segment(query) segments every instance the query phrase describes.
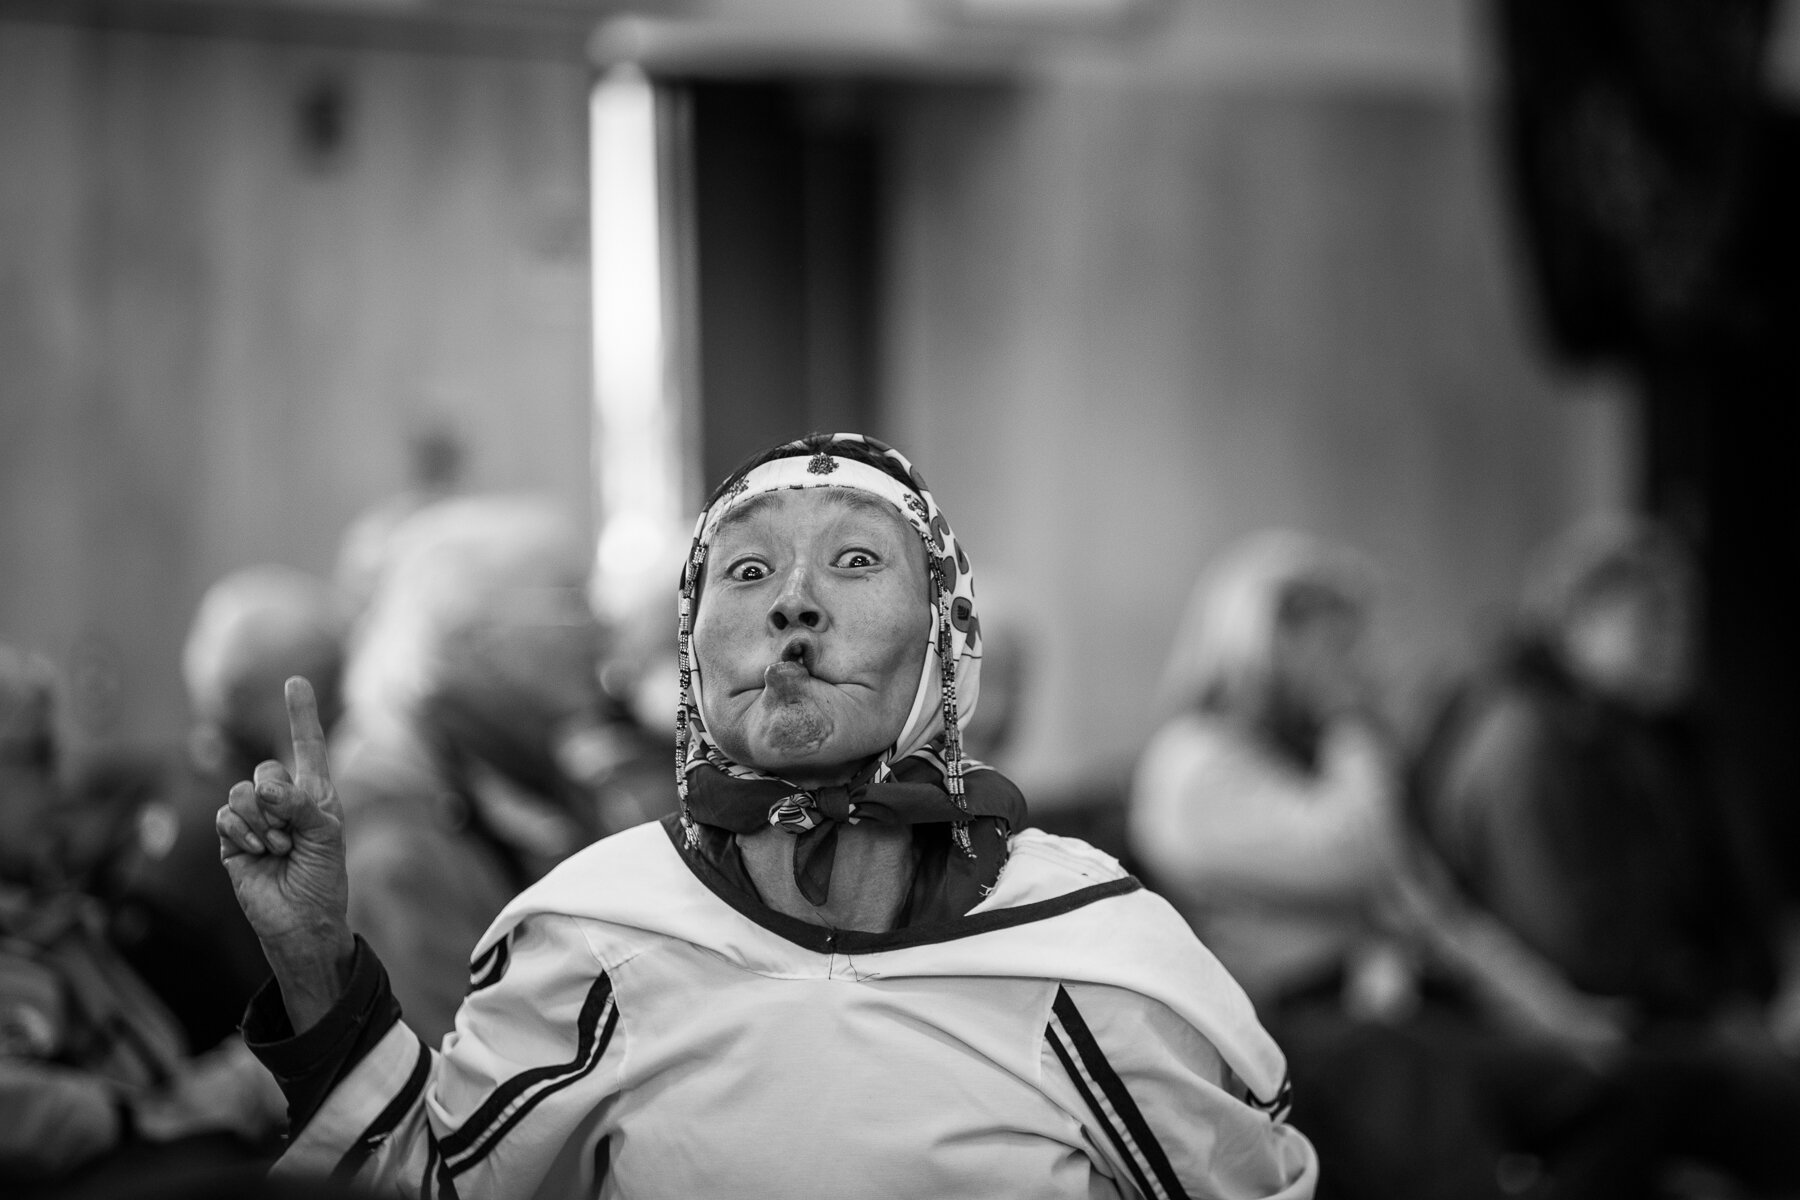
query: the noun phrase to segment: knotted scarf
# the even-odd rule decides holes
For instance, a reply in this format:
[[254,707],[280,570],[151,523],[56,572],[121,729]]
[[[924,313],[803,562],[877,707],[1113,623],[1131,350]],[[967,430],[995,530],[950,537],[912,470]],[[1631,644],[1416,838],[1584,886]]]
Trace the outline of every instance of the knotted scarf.
[[[865,820],[906,825],[947,825],[950,845],[942,863],[922,863],[909,908],[911,920],[963,915],[990,889],[1006,859],[1007,834],[1025,821],[1024,797],[1004,775],[962,755],[960,735],[978,696],[981,644],[970,563],[917,470],[897,451],[861,434],[811,436],[773,449],[723,483],[700,516],[681,580],[679,615],[680,706],[677,717],[677,781],[688,846],[700,847],[699,824],[745,834],[773,825],[795,834],[794,877],[797,888],[815,906],[827,902],[839,828]],[[699,667],[692,653],[691,636],[707,549],[724,515],[753,496],[783,489],[852,488],[885,499],[918,534],[926,548],[932,607],[921,674],[909,714],[895,743],[843,785],[808,789],[728,759],[707,734]],[[863,460],[882,459],[888,470]]]

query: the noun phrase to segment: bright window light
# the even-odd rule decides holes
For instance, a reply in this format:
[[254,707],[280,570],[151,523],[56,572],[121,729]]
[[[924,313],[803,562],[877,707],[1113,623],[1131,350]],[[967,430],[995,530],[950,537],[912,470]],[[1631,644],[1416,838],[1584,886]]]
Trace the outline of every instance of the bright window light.
[[666,323],[669,312],[658,163],[658,101],[655,88],[635,64],[612,66],[593,89],[590,111],[594,352],[594,466],[599,534],[594,599],[603,616],[626,617],[657,594],[668,594],[685,542],[686,504],[680,380]]

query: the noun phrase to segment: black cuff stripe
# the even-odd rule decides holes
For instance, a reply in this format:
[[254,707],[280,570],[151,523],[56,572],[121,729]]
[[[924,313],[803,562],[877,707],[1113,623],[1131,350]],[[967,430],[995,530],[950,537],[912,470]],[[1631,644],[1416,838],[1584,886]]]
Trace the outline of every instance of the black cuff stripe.
[[330,1183],[344,1183],[353,1178],[370,1157],[412,1108],[424,1091],[430,1073],[431,1051],[422,1041],[414,1067],[404,1086],[363,1132],[330,1173]]
[[356,937],[349,984],[330,1011],[311,1028],[296,1036],[289,1023],[282,995],[271,978],[250,1001],[241,1030],[248,1047],[277,1080],[289,1104],[289,1137],[299,1135],[333,1090],[380,1041],[400,1018],[400,1010],[378,957],[360,936]]
[[1053,1023],[1046,1031],[1046,1035],[1055,1053],[1099,1124],[1116,1148],[1132,1175],[1140,1195],[1148,1199],[1155,1196],[1141,1165],[1123,1136],[1110,1120],[1104,1108],[1099,1102],[1059,1036]]
[[446,1161],[467,1153],[502,1117],[508,1107],[530,1089],[541,1084],[552,1083],[566,1075],[585,1073],[601,1016],[612,994],[610,978],[602,972],[595,980],[577,1018],[577,1046],[574,1056],[568,1062],[530,1069],[515,1075],[499,1086],[464,1125],[444,1139],[441,1148]]
[[1059,987],[1053,1005],[1053,1011],[1067,1033],[1088,1072],[1099,1085],[1130,1133],[1162,1188],[1171,1197],[1186,1197],[1186,1193],[1169,1159],[1125,1085],[1109,1062],[1066,989]]

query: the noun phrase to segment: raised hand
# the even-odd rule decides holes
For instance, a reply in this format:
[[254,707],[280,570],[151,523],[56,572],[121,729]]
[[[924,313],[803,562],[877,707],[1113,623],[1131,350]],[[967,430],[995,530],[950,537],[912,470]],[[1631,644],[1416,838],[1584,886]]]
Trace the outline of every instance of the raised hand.
[[287,680],[285,694],[295,755],[293,776],[277,761],[259,763],[252,780],[235,783],[215,819],[221,856],[239,902],[278,979],[295,1032],[306,1029],[329,1009],[346,983],[354,945],[347,921],[348,889],[341,808],[330,777],[324,735],[309,681],[297,676]]

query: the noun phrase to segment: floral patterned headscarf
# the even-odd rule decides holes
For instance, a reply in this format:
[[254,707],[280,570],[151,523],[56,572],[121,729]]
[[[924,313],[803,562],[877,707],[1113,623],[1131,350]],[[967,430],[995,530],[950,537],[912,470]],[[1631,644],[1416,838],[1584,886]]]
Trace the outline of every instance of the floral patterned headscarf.
[[[985,891],[1003,863],[1006,834],[1024,820],[1023,799],[1007,779],[961,753],[961,729],[972,715],[979,690],[981,640],[970,564],[921,476],[903,455],[873,438],[849,433],[813,436],[779,446],[758,456],[719,487],[702,513],[681,576],[679,612],[680,703],[677,716],[677,782],[688,846],[698,846],[700,824],[746,833],[773,824],[802,838],[796,850],[796,883],[814,905],[825,902],[838,825],[869,820],[906,824],[949,823],[953,850],[947,880],[959,904],[968,882]],[[919,631],[926,644],[921,673],[909,713],[895,742],[846,785],[808,790],[728,758],[707,733],[699,668],[690,644],[709,545],[723,518],[752,497],[770,492],[845,487],[886,500],[918,535],[926,550],[931,596],[929,623]]]

